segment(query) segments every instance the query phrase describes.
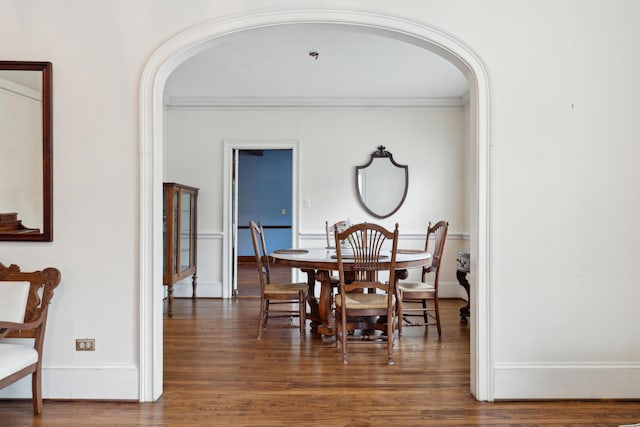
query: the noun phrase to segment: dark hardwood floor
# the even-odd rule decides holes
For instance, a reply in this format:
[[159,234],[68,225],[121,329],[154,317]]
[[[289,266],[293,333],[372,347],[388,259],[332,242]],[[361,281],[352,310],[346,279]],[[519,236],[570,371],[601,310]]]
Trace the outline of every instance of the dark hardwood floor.
[[615,426],[640,422],[640,402],[619,401],[477,402],[469,393],[469,326],[459,324],[458,309],[463,303],[459,300],[443,300],[443,335],[440,340],[434,330],[425,335],[423,327],[406,328],[394,351],[395,365],[387,366],[384,347],[360,346],[350,348],[350,365],[343,365],[335,345],[324,343],[309,332],[301,341],[297,329],[283,328],[285,320],[275,319],[261,341],[256,340],[258,300],[254,298],[241,298],[233,300],[203,299],[175,299],[173,319],[164,318],[164,395],[156,403],[45,400],[43,416],[33,417],[30,400],[0,400],[0,427],[37,426],[366,426]]
[[[259,276],[255,263],[243,262],[238,264],[237,273],[237,289],[239,297],[260,297],[260,291]],[[272,268],[274,276],[271,281],[290,281],[290,275],[285,277],[286,272],[290,271],[290,269],[279,266],[270,267]]]

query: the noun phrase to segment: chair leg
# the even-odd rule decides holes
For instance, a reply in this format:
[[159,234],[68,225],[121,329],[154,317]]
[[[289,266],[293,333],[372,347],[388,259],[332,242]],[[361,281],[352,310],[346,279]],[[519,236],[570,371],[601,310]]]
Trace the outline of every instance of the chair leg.
[[398,326],[398,333],[400,337],[402,334],[402,321],[403,317],[402,306],[403,306],[402,301],[402,294],[400,294],[398,298],[397,312]]
[[259,326],[258,339],[262,339],[262,335],[263,329],[266,325],[265,319],[266,313],[265,305],[269,302],[265,300],[262,300],[260,304],[260,311]]
[[425,327],[426,330],[428,327],[429,320],[427,302],[425,299],[422,299],[421,302],[422,304],[423,316]]
[[299,307],[300,329],[300,335],[303,339],[305,337],[306,315],[306,302],[305,298],[304,293],[303,291],[299,291]]
[[388,365],[393,365],[394,363],[392,357],[393,346],[394,330],[393,324],[395,320],[394,319],[392,315],[391,317],[387,319],[387,339],[388,361]]
[[32,375],[32,401],[34,413],[36,415],[41,415],[43,406],[42,400],[41,383],[41,374],[40,361],[36,370]]
[[436,317],[436,321],[437,329],[439,337],[441,336],[441,323],[439,309],[439,302],[437,297],[435,298],[434,299],[434,304]]
[[347,339],[346,320],[346,313],[343,312],[343,315],[341,315],[341,328],[340,326],[342,337],[341,335],[342,343],[342,354],[343,364],[347,364],[348,362],[348,358],[347,351],[348,353],[347,345],[348,337]]

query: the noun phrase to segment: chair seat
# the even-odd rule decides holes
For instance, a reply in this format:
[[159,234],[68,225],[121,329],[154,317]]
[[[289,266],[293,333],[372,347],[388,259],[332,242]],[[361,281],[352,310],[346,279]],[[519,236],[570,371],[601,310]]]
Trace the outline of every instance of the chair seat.
[[38,362],[38,353],[34,348],[18,344],[4,343],[0,343],[0,364],[0,379],[5,378],[14,373],[28,366]]
[[406,293],[417,292],[434,292],[435,288],[433,284],[422,282],[406,282],[402,281],[398,283],[398,288],[402,290],[402,291]]
[[[387,309],[387,294],[361,293],[351,293],[346,296],[346,307],[349,309]],[[335,303],[337,307],[342,307],[342,299],[340,294],[335,295]],[[395,296],[392,294],[392,304],[395,304]]]
[[300,283],[281,283],[265,284],[265,293],[274,294],[283,294],[296,293],[300,291],[308,291],[308,283],[298,282]]

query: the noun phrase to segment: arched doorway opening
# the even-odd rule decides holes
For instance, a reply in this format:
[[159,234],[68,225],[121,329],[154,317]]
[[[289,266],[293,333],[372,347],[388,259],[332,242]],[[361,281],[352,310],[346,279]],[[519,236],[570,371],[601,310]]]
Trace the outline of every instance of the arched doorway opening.
[[[473,282],[471,332],[471,391],[478,400],[494,400],[491,385],[491,338],[489,284],[490,173],[489,136],[489,102],[488,79],[482,63],[471,50],[450,36],[423,24],[388,16],[348,11],[295,10],[263,13],[212,21],[190,29],[174,37],[159,48],[148,61],[141,78],[140,107],[140,327],[140,402],[157,400],[162,393],[162,330],[163,294],[161,285],[162,250],[161,186],[162,180],[163,111],[162,98],[165,83],[172,71],[189,58],[215,45],[221,37],[233,33],[267,26],[308,23],[347,26],[355,31],[367,31],[410,43],[438,54],[457,66],[467,77],[470,90],[470,125],[473,153],[474,193],[470,202],[471,210],[470,245],[473,258],[471,269]],[[222,265],[230,265],[226,259]],[[222,277],[229,277],[226,271]]]

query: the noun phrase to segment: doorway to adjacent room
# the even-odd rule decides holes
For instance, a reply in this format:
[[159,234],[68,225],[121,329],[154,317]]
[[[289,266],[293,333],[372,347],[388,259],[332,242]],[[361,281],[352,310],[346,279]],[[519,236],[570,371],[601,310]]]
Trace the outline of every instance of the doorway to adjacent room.
[[[233,226],[235,237],[234,241],[233,282],[233,295],[239,297],[260,297],[259,282],[255,265],[255,257],[249,227],[249,221],[260,222],[264,228],[268,254],[278,248],[290,247],[292,243],[292,149],[233,149],[232,189],[233,195]],[[246,279],[255,275],[255,281]]]

